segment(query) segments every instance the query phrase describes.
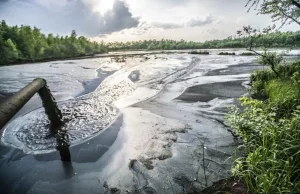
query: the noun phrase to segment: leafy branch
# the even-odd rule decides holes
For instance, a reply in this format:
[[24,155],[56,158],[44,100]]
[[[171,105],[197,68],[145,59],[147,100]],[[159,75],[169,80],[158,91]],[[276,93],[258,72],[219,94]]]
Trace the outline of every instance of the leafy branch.
[[274,25],[266,28],[261,31],[250,26],[244,26],[242,31],[238,31],[237,33],[239,36],[243,36],[248,38],[249,42],[249,46],[247,50],[248,50],[254,53],[260,57],[259,60],[260,63],[264,65],[268,65],[276,75],[277,76],[279,76],[279,74],[276,68],[283,60],[283,56],[281,55],[276,54],[276,52],[268,52],[266,48],[264,48],[264,52],[262,53],[258,52],[253,49],[254,46],[256,41],[264,36],[269,33],[277,27]]

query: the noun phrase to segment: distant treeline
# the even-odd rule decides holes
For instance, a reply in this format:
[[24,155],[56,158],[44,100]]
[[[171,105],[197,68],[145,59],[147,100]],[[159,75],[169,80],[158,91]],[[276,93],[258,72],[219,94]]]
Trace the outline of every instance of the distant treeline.
[[101,44],[95,42],[91,42],[86,38],[82,36],[78,37],[77,36],[75,31],[72,31],[71,36],[55,36],[52,34],[45,35],[40,32],[40,29],[36,28],[37,27],[32,28],[29,26],[8,26],[4,20],[0,24],[0,65],[22,62],[31,62],[44,60],[59,59],[82,56],[97,53],[102,53],[107,51],[107,50],[103,43]]
[[[136,50],[140,49],[153,50],[158,50],[191,49],[207,49],[230,48],[245,48],[249,47],[250,38],[242,37],[229,37],[222,40],[216,40],[201,42],[197,42],[181,40],[179,41],[161,39],[163,40],[147,40],[143,41],[123,42],[115,42],[107,44],[108,48],[112,50]],[[264,35],[259,38],[254,42],[253,47],[274,47],[272,48],[281,47],[288,47],[292,48],[295,47],[299,47],[300,43],[300,31],[295,32],[280,32],[272,33]]]
[[[245,48],[249,46],[250,39],[242,37],[243,38],[229,37],[226,39],[201,42],[186,41],[182,40],[178,41],[172,40],[147,40],[143,41],[99,43],[90,41],[86,38],[82,36],[78,37],[73,30],[70,36],[55,36],[52,34],[45,35],[41,33],[39,29],[35,27],[33,28],[29,26],[8,26],[4,20],[0,24],[0,65],[16,63],[40,61],[46,60],[61,59],[83,56],[90,55],[97,53],[102,53],[110,51],[127,50],[162,50],[185,49],[203,49],[226,48]],[[295,32],[278,32],[265,35],[255,41],[253,47],[299,47],[300,43],[300,31]]]

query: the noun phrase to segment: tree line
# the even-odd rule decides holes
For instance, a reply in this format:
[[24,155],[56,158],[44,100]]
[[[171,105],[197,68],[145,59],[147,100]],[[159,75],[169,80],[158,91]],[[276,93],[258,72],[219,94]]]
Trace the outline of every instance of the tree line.
[[[202,42],[197,42],[181,40],[180,41],[172,40],[164,40],[166,39],[158,40],[150,40],[126,42],[117,42],[107,43],[107,47],[111,50],[137,50],[141,49],[152,50],[158,50],[191,49],[207,49],[230,48],[247,48],[252,40],[248,37],[231,36],[227,38],[222,40],[214,40]],[[253,47],[271,47],[275,48],[282,47],[287,47],[292,48],[299,47],[300,43],[300,31],[295,32],[275,32],[263,35],[259,38],[257,38],[253,44]]]
[[40,29],[33,27],[23,25],[21,26],[8,26],[3,19],[0,24],[0,65],[22,62],[32,62],[42,60],[61,59],[65,58],[82,56],[87,55],[98,53],[102,53],[108,51],[104,43],[91,42],[86,38],[82,36],[78,37],[75,31],[72,31],[71,36],[55,36],[52,34],[45,35],[41,33]]
[[[62,36],[50,34],[46,35],[42,33],[39,28],[22,25],[23,26],[8,26],[4,20],[0,24],[0,65],[3,65],[15,63],[30,62],[45,60],[62,59],[95,54],[111,51],[130,50],[152,50],[195,49],[206,49],[229,48],[246,48],[252,40],[250,37],[231,36],[222,40],[214,40],[202,42],[199,42],[180,40],[181,41],[161,39],[163,40],[151,40],[124,42],[99,43],[90,41],[86,38],[82,36],[78,37],[75,31],[72,31],[71,35],[67,36]],[[295,32],[275,32],[263,35],[255,40],[252,47],[287,47],[291,48],[300,46],[300,31]]]

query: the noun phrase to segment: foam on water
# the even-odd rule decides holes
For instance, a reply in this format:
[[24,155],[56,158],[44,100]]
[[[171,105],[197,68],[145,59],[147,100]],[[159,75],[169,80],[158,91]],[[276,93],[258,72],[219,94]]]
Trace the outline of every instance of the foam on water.
[[[132,92],[135,88],[133,83],[118,72],[101,83],[94,93],[60,104],[58,105],[64,116],[65,125],[61,129],[68,132],[69,140],[71,144],[76,144],[93,135],[99,132],[109,125],[116,118],[118,111],[116,107],[111,104],[119,98],[126,96]],[[2,143],[16,147],[23,150],[27,153],[37,153],[54,151],[58,145],[56,138],[50,134],[49,127],[49,122],[43,110],[44,109],[38,109],[19,117],[12,122],[5,130],[2,136]]]
[[[94,92],[75,99],[59,103],[58,105],[62,112],[65,123],[61,130],[66,131],[68,136],[66,141],[72,145],[82,142],[92,137],[100,132],[114,121],[119,113],[117,107],[126,107],[133,103],[153,96],[158,93],[163,85],[186,73],[185,67],[194,67],[197,63],[190,64],[192,57],[183,57],[179,58],[175,55],[171,57],[166,61],[166,55],[161,55],[160,58],[149,55],[150,61],[143,58],[134,58],[128,59],[126,63],[117,65],[124,67],[105,79]],[[12,146],[22,150],[26,153],[32,153],[36,154],[55,151],[58,145],[57,138],[50,133],[49,126],[50,124],[44,112],[43,108],[39,108],[27,114],[20,116],[11,122],[4,131],[1,139],[4,144]],[[131,72],[139,69],[141,74],[139,83],[134,83],[128,77]],[[131,95],[134,91],[137,91],[138,99],[125,103],[122,99],[119,104],[114,102]],[[137,87],[141,88],[143,84],[156,86],[153,88],[145,87],[145,89],[141,94],[140,90],[136,90]],[[166,62],[173,67],[171,69]],[[158,84],[158,80],[163,80]]]
[[[106,65],[108,69],[114,69],[124,67],[107,78],[100,85],[93,93],[58,104],[64,116],[65,125],[62,127],[62,131],[67,131],[68,136],[68,140],[72,146],[92,137],[100,132],[114,121],[118,114],[118,108],[124,108],[135,103],[140,102],[158,94],[161,89],[167,84],[171,83],[184,75],[189,75],[184,78],[191,78],[201,76],[205,72],[212,69],[224,68],[230,65],[251,61],[252,59],[248,57],[204,56],[197,56],[185,54],[176,55],[158,54],[145,57],[135,57],[127,59],[125,63],[121,64],[111,63]],[[24,150],[27,153],[39,153],[55,151],[58,144],[56,137],[50,134],[49,125],[50,124],[42,108],[40,108],[17,118],[7,126],[2,136],[2,143]],[[42,69],[47,67],[50,71],[49,74],[55,74],[59,71],[63,76],[59,79],[74,77],[76,81],[78,77],[85,77],[80,74],[81,71],[87,71],[86,73],[95,75],[96,65],[100,61],[92,61],[90,66],[87,60],[83,60],[84,63],[73,62],[72,64],[64,62],[58,64],[50,63],[34,65],[30,65],[27,70],[28,76],[23,75],[23,79],[27,80],[31,79],[33,71],[38,67],[39,72],[46,74]],[[176,83],[171,84],[168,90],[174,88],[176,92],[168,92],[169,97],[162,94],[164,101],[171,100],[180,94],[184,88],[188,87],[194,84],[194,80],[190,79],[178,84]],[[129,78],[131,73],[139,71],[139,80],[134,83]],[[9,72],[17,72],[17,66],[5,68]],[[213,76],[211,77],[205,82],[214,82]],[[72,84],[67,83],[66,86],[72,87]],[[108,59],[102,59],[107,64]],[[83,63],[88,68],[82,68]],[[50,86],[50,89],[58,87]],[[63,90],[59,90],[55,92],[60,92]],[[205,81],[202,78],[201,82]]]

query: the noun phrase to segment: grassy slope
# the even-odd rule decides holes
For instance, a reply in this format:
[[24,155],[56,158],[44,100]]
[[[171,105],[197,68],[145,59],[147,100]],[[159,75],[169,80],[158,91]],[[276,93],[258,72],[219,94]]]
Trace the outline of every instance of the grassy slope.
[[270,70],[261,71],[254,73],[251,77],[252,83],[251,96],[259,97],[260,100],[249,98],[242,98],[243,104],[246,108],[244,112],[240,114],[234,109],[229,119],[232,126],[244,140],[245,152],[245,156],[238,159],[233,170],[234,174],[244,179],[251,192],[256,193],[300,193],[300,106],[299,93],[300,89],[299,84],[300,62],[295,62],[291,64],[276,67],[280,74],[277,76]]

